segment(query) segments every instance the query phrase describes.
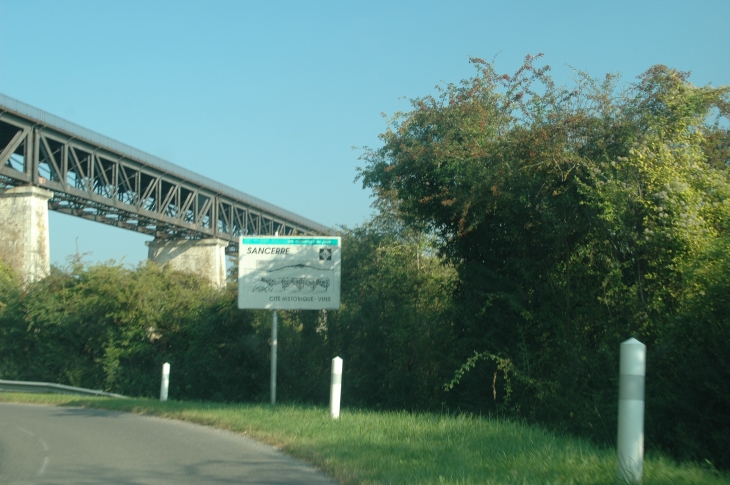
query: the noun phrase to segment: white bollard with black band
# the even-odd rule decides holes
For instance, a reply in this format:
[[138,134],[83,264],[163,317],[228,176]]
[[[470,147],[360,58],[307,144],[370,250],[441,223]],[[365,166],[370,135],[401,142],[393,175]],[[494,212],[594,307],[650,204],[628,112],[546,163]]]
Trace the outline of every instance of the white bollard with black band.
[[331,415],[333,419],[338,419],[340,412],[341,392],[343,365],[343,361],[340,357],[336,357],[332,360],[331,383],[330,406]]
[[162,369],[162,374],[160,394],[160,401],[167,401],[168,397],[169,384],[170,368],[170,363],[164,363]]
[[644,438],[645,388],[646,346],[634,338],[621,343],[620,358],[620,376],[617,447],[618,457],[618,472],[620,480],[631,483],[640,483],[643,474]]

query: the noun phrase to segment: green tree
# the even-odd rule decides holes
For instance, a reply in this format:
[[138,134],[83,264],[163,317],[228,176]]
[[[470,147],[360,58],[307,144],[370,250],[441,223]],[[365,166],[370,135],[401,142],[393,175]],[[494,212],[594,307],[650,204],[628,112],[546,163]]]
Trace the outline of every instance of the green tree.
[[[366,150],[360,178],[386,205],[395,206],[409,224],[437,236],[438,253],[458,270],[458,283],[455,295],[462,313],[463,331],[455,349],[463,362],[476,351],[497,354],[524,377],[514,403],[517,411],[560,427],[614,439],[618,343],[633,335],[657,350],[669,344],[668,330],[682,311],[687,286],[686,269],[712,246],[727,249],[729,189],[727,147],[728,88],[690,85],[687,74],[662,66],[653,66],[634,84],[620,90],[617,75],[598,80],[578,71],[575,87],[556,86],[549,75],[549,67],[537,67],[531,56],[513,76],[498,74],[491,63],[472,58],[478,73],[472,78],[442,87],[436,95],[412,100],[413,111],[396,114],[390,121],[380,149]],[[696,318],[682,319],[684,329],[700,328]],[[681,350],[675,347],[666,352],[680,356]]]
[[[5,356],[9,355],[14,356],[23,353],[23,342],[20,338],[23,334],[22,323],[18,319],[17,305],[22,293],[20,282],[18,277],[6,263],[0,259],[0,355]],[[5,379],[12,378],[18,371],[19,365],[14,359],[0,358],[0,378]]]
[[405,228],[394,213],[382,212],[379,216],[359,227],[343,230],[342,291],[342,308],[337,312],[328,312],[325,335],[332,356],[339,354],[345,360],[344,377],[348,383],[344,403],[373,407],[411,409],[440,408],[444,398],[441,387],[456,363],[449,358],[449,346],[453,339],[449,313],[451,309],[451,288],[455,281],[453,268],[444,264],[433,255],[430,238],[419,232]]

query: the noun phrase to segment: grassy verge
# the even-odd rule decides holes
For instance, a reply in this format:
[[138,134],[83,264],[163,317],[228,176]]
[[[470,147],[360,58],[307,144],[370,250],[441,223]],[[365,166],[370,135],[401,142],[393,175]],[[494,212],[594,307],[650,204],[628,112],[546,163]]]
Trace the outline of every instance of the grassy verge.
[[[264,405],[169,401],[165,403],[144,399],[81,398],[59,395],[0,393],[0,401],[91,407],[159,416],[199,423],[242,433],[279,448],[291,455],[310,462],[344,484],[605,484],[616,483],[616,456],[612,450],[602,449],[581,440],[559,437],[535,427],[479,417],[361,411],[343,411],[339,421],[332,421],[324,408],[282,405],[275,408]],[[659,456],[647,456],[645,463],[644,484],[730,484],[730,477],[694,465],[678,464]]]

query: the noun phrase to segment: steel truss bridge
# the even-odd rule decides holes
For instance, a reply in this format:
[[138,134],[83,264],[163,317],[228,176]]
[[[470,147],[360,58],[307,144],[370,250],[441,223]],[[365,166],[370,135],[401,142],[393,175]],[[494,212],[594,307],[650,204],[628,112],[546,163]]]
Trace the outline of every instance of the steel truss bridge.
[[32,185],[49,190],[53,195],[49,202],[49,209],[165,239],[172,238],[200,239],[205,238],[218,238],[229,242],[226,253],[237,254],[239,237],[243,235],[317,235],[330,233],[327,227],[224,185],[11,98],[0,94],[0,186]]

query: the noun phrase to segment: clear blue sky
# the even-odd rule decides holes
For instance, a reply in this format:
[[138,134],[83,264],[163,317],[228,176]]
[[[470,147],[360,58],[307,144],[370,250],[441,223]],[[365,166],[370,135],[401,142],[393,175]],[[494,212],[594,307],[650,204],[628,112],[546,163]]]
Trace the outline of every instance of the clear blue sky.
[[[487,1],[330,1],[287,2],[120,0],[0,0],[0,92],[326,225],[360,225],[371,214],[369,193],[353,182],[361,151],[352,147],[375,146],[386,125],[380,114],[409,109],[408,99],[430,94],[439,82],[455,82],[473,74],[468,57],[497,58],[497,69],[511,74],[527,54],[543,53],[558,82],[570,83],[570,65],[600,77],[607,72],[621,72],[627,82],[656,63],[691,71],[694,84],[730,85],[730,1]],[[149,237],[51,212],[51,252],[53,264],[63,264],[77,249],[92,261],[115,259],[134,264],[146,258],[145,242]]]

